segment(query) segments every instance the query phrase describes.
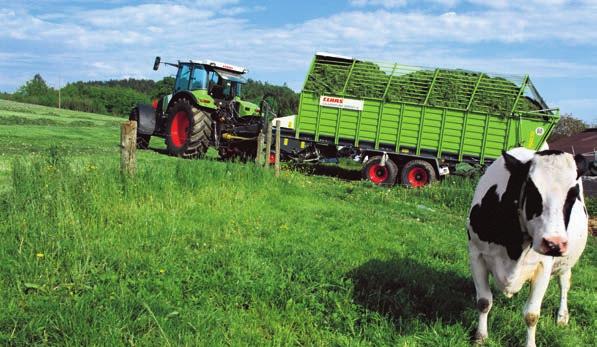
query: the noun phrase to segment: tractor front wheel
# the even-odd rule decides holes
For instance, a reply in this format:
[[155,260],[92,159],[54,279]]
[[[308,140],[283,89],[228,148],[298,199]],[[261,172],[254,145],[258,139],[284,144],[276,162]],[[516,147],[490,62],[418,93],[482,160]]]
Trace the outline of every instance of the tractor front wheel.
[[[137,148],[142,149],[146,149],[149,147],[149,143],[151,138],[151,135],[139,134],[139,132],[137,128],[136,142],[136,144]],[[139,126],[139,111],[138,107],[134,107],[136,108],[133,108],[129,116],[129,120],[132,121],[136,121],[137,123],[137,127]]]
[[199,157],[203,155],[207,151],[212,133],[212,123],[210,115],[205,111],[198,108],[191,104],[191,102],[185,98],[181,98],[172,105],[169,110],[169,116],[167,126],[166,143],[169,154],[186,158]]
[[382,156],[374,156],[365,163],[362,170],[362,174],[363,178],[368,180],[378,185],[391,186],[395,184],[398,172],[398,168],[394,161],[388,158],[382,166]]
[[415,188],[422,187],[433,182],[437,180],[437,177],[435,171],[430,163],[422,160],[411,160],[402,168],[401,181],[404,186],[411,187]]

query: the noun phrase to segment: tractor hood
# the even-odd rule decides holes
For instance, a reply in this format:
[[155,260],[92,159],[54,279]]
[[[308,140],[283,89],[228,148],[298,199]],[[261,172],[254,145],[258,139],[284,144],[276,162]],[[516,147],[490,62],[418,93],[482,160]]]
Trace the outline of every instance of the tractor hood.
[[234,99],[238,102],[239,106],[238,112],[241,117],[246,116],[257,116],[259,112],[258,110],[258,106],[256,104],[246,101],[241,100],[240,98],[238,98]]

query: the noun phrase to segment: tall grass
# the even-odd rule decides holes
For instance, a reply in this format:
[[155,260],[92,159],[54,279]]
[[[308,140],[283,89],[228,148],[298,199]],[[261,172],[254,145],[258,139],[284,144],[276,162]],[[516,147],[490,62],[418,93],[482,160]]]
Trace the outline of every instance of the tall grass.
[[[17,159],[12,165],[11,188],[0,196],[0,290],[5,298],[0,315],[0,344],[5,345],[274,345],[416,345],[467,346],[476,317],[473,286],[468,273],[464,221],[474,184],[460,178],[422,190],[379,188],[363,182],[346,182],[285,171],[280,179],[253,165],[200,160],[142,160],[134,178],[119,175],[117,158],[70,158],[56,151],[49,155]],[[555,328],[556,289],[551,285],[538,335],[540,345],[595,345],[596,282],[592,280],[596,265],[593,239],[574,278],[570,301],[572,321],[568,329]],[[521,313],[524,295],[508,301],[498,297],[491,318],[492,345],[516,345],[525,338]]]

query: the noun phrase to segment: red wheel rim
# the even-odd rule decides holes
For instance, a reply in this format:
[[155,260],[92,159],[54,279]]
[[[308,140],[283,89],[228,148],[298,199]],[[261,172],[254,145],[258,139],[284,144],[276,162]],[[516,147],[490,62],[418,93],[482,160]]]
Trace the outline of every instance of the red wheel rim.
[[429,180],[429,176],[427,172],[424,168],[419,167],[415,167],[410,170],[408,174],[408,181],[411,186],[416,187],[421,187],[427,184]]
[[389,172],[386,166],[382,166],[379,164],[375,164],[370,167],[368,171],[369,180],[376,184],[380,184],[387,180],[389,176]]
[[185,111],[178,111],[175,115],[172,121],[170,132],[171,142],[178,148],[182,147],[186,142],[188,135],[188,130],[190,122]]

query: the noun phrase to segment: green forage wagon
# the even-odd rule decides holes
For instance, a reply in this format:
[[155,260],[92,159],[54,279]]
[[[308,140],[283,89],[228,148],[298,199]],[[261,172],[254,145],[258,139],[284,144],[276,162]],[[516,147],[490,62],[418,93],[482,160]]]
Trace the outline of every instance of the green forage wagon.
[[298,115],[281,118],[282,154],[285,159],[306,162],[320,162],[344,156],[363,162],[363,177],[377,184],[392,185],[398,183],[414,187],[423,186],[451,172],[458,163],[488,164],[501,155],[502,151],[521,146],[537,150],[543,145],[559,119],[559,110],[547,106],[528,76],[509,76],[455,69],[413,67],[395,63],[376,63],[328,53],[317,53],[312,61],[301,93]]

